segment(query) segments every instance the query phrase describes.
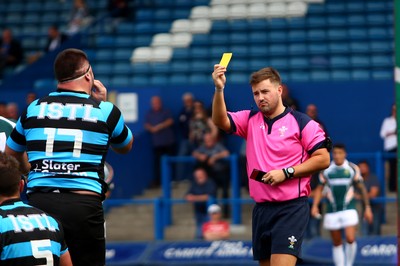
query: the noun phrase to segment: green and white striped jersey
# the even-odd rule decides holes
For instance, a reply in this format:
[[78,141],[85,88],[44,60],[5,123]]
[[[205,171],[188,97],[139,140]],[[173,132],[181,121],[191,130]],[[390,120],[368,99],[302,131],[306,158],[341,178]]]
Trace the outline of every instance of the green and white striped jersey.
[[328,201],[327,211],[328,213],[351,209],[356,209],[354,195],[354,184],[357,182],[363,181],[360,171],[357,165],[346,160],[342,165],[337,165],[332,161],[330,165],[327,169],[320,173],[319,177],[319,181],[324,185],[324,189],[323,193],[326,197]]

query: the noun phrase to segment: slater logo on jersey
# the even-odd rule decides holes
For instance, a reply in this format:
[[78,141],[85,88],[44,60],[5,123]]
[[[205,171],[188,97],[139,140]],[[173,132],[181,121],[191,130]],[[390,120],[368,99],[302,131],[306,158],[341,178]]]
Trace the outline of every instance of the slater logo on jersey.
[[43,160],[41,165],[40,167],[38,163],[32,171],[45,173],[48,172],[56,172],[60,174],[70,174],[84,176],[88,175],[84,172],[78,172],[81,165],[76,163],[63,163],[55,162],[52,160]]
[[67,115],[68,120],[76,120],[77,116],[77,113],[83,110],[82,121],[91,122],[96,123],[99,118],[92,116],[93,105],[89,104],[68,103],[66,104],[56,102],[48,103],[43,101],[40,105],[40,110],[37,119],[43,119],[46,117],[53,120],[58,120],[63,117]]

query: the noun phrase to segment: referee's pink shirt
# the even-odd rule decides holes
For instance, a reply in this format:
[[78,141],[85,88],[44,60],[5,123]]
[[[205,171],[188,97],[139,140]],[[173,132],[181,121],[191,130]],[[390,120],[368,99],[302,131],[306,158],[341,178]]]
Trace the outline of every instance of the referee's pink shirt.
[[[325,134],[317,122],[302,113],[286,108],[284,113],[270,120],[266,119],[260,111],[249,118],[250,110],[234,112],[227,112],[231,121],[233,134],[243,137],[246,141],[247,169],[247,173],[249,177],[254,168],[267,172],[271,170],[281,169],[300,164],[309,158],[311,153],[317,149],[325,139]],[[250,196],[257,202],[276,202],[289,200],[310,194],[310,176],[304,176],[304,177],[287,180],[275,186],[273,186],[249,179],[249,184]],[[304,127],[302,131],[301,141],[300,139],[300,127]],[[297,122],[295,116],[297,117],[300,124]]]

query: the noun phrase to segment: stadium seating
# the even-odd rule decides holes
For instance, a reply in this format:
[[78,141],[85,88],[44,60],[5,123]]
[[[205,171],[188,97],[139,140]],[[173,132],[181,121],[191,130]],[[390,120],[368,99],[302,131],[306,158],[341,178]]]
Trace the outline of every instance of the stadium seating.
[[[352,80],[389,79],[393,78],[393,22],[393,3],[389,0],[376,1],[370,0],[305,0],[301,1],[239,0],[206,0],[186,1],[182,0],[152,1],[151,5],[145,0],[137,0],[135,4],[136,14],[135,19],[121,21],[113,30],[107,30],[107,25],[95,25],[88,33],[85,49],[91,51],[96,74],[115,85],[132,85],[143,86],[151,84],[182,84],[186,82],[193,84],[202,83],[202,77],[209,74],[213,64],[217,63],[222,53],[229,51],[233,52],[232,69],[238,76],[232,79],[236,82],[247,82],[245,76],[257,69],[267,65],[277,67],[290,80],[302,82],[329,80]],[[55,23],[65,28],[72,1],[33,0],[26,2],[22,0],[0,2],[1,27],[10,26],[22,43],[28,54],[38,50],[42,50],[46,40],[48,26]],[[107,0],[91,1],[87,3],[95,18],[99,18],[106,13]],[[122,74],[130,74],[130,78],[121,78]],[[189,70],[192,76],[183,76]]]

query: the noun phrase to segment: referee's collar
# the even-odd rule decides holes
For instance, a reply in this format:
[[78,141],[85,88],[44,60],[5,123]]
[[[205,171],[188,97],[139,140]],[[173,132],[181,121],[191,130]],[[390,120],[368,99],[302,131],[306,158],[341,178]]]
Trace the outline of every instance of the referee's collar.
[[87,94],[88,96],[88,93],[84,91],[78,91],[65,89],[59,88],[57,88],[56,92],[70,92],[74,93]]

